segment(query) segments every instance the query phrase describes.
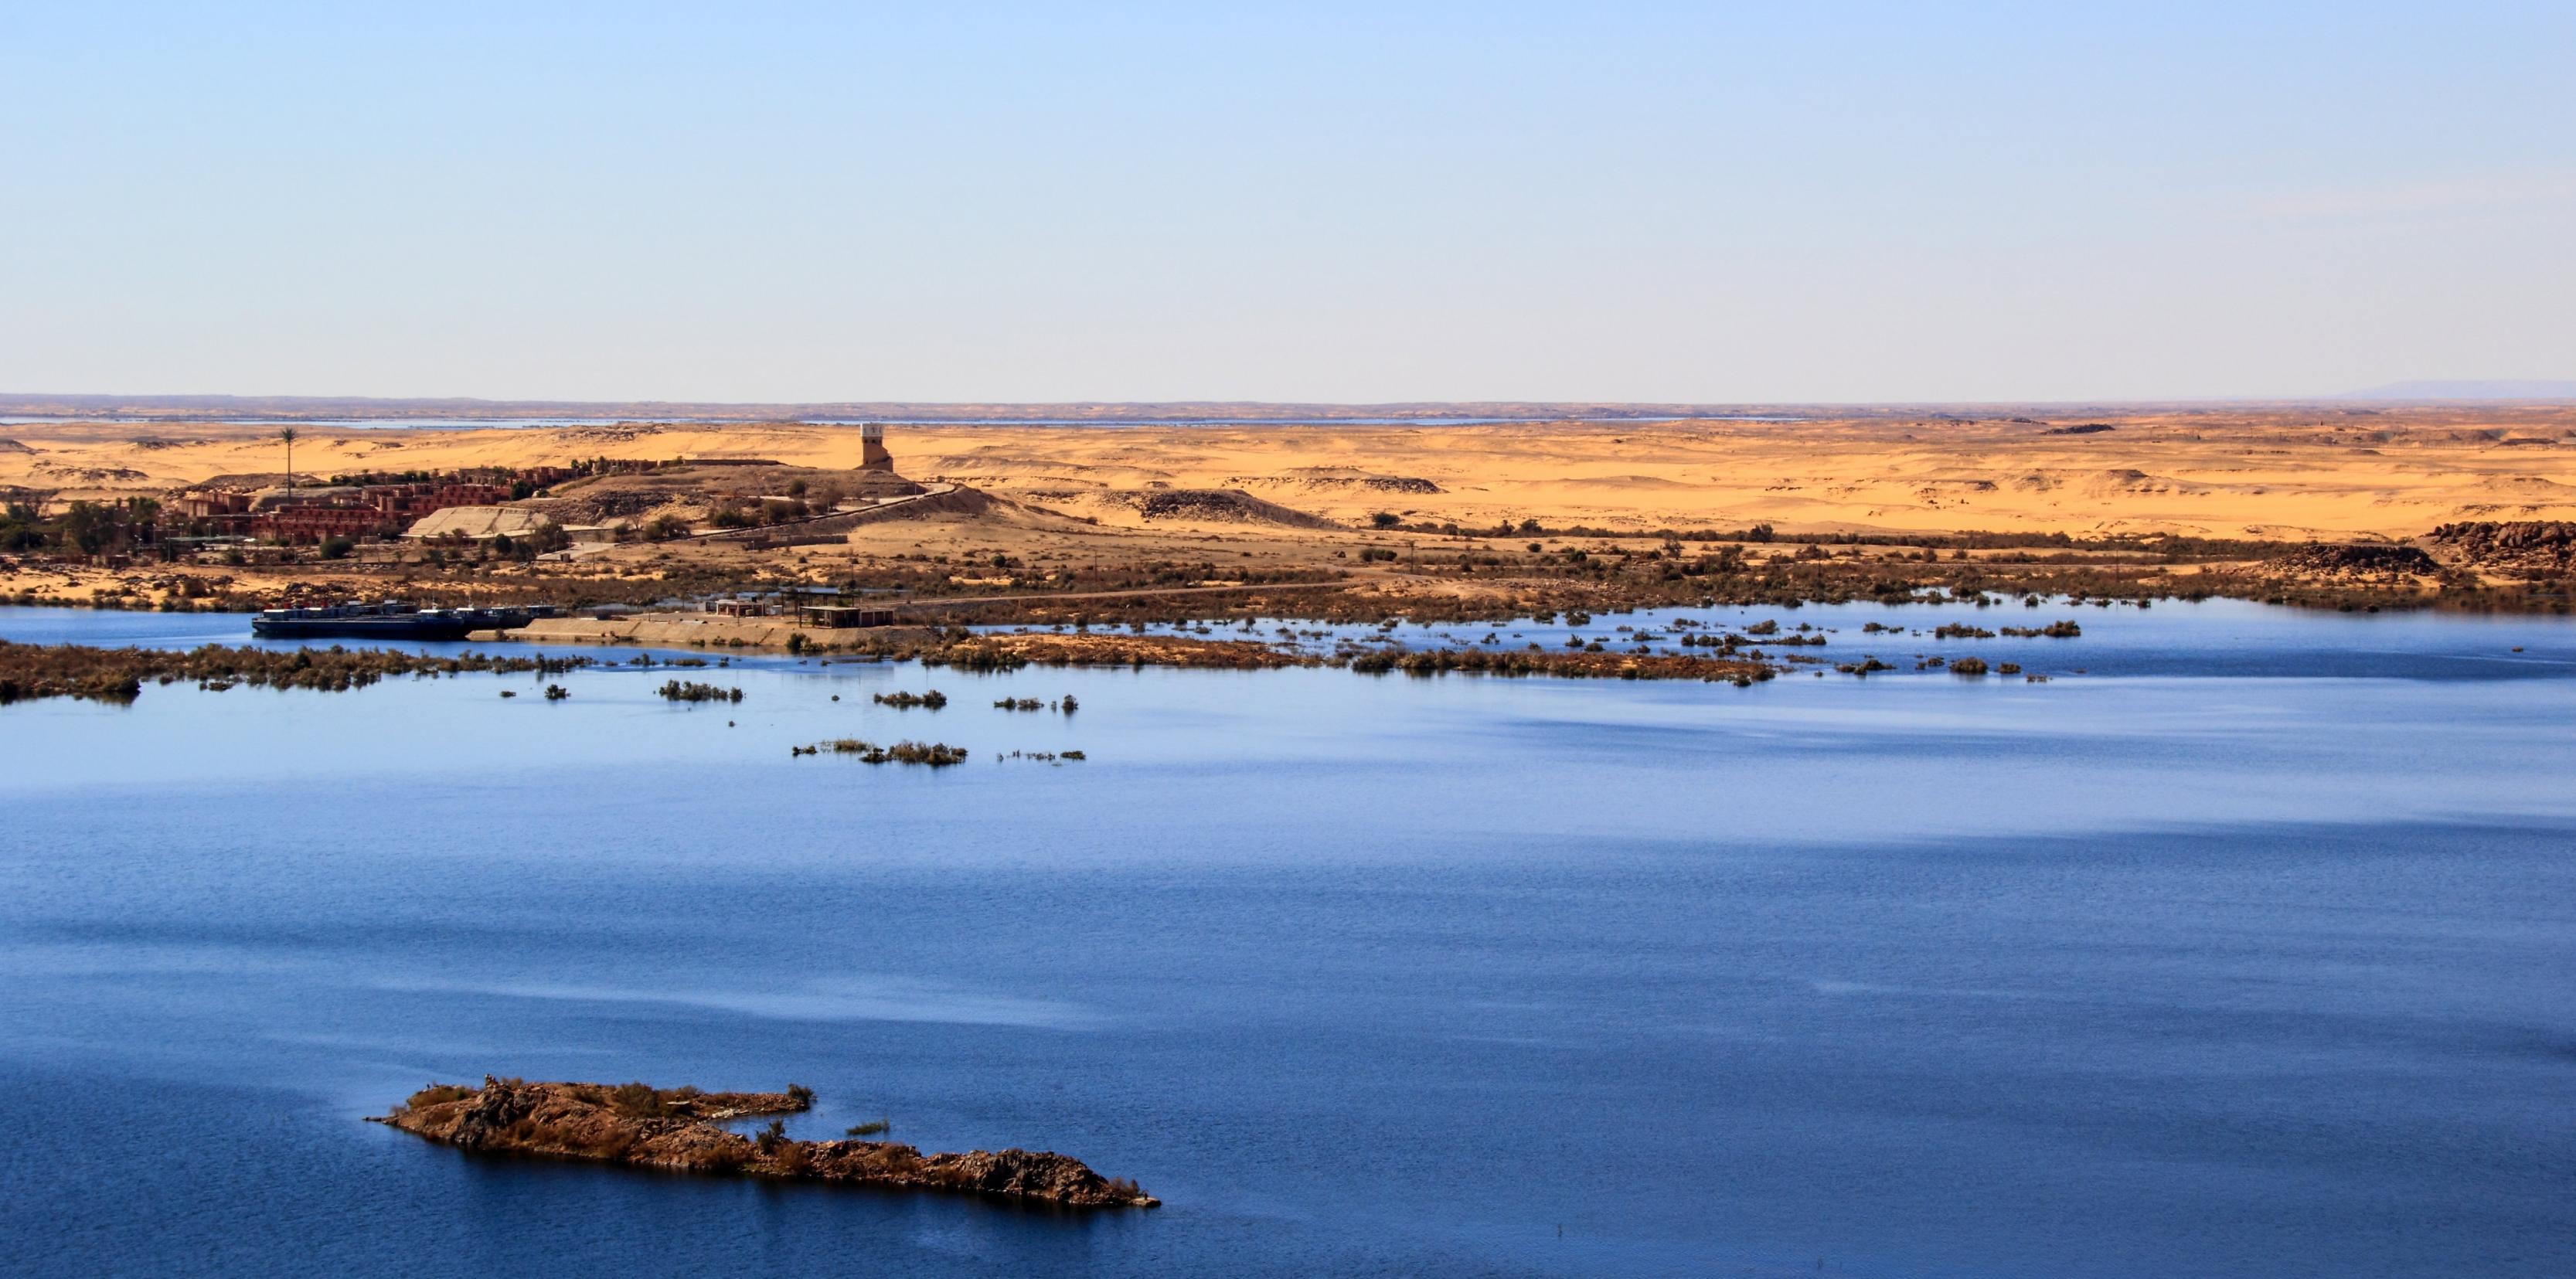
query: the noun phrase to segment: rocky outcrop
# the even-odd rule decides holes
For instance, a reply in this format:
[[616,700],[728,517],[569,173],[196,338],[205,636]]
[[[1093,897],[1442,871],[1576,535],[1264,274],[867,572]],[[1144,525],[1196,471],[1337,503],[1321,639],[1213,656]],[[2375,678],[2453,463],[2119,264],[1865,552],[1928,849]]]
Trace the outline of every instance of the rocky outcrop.
[[859,510],[841,511],[790,522],[733,530],[720,530],[695,534],[691,540],[702,544],[735,543],[756,547],[779,547],[843,542],[852,530],[864,525],[897,520],[922,519],[943,515],[981,516],[1006,503],[981,491],[962,485],[943,483],[922,487],[912,494],[898,494]]
[[134,468],[110,466],[83,467],[48,463],[36,463],[32,473],[53,479],[92,482],[144,480],[150,478],[148,473]]
[[2341,545],[2310,543],[2272,561],[2273,568],[2295,572],[2339,576],[2409,574],[2430,576],[2440,572],[2440,565],[2423,550],[2407,545],[2362,543]]
[[750,1137],[715,1126],[722,1120],[799,1112],[811,1108],[813,1093],[793,1085],[784,1093],[706,1093],[693,1088],[657,1089],[641,1084],[541,1083],[487,1077],[480,1088],[432,1084],[375,1121],[477,1153],[588,1160],[660,1168],[1003,1196],[1081,1208],[1157,1206],[1158,1202],[1130,1181],[1105,1179],[1080,1161],[1064,1155],[1015,1149],[926,1154],[907,1144],[865,1140],[803,1141],[787,1138],[779,1122]]
[[2429,541],[2471,568],[2553,577],[2567,575],[2576,564],[2576,521],[2525,521],[2495,522],[2480,521],[2445,524],[2432,531]]
[[1227,486],[1239,489],[1262,487],[1291,487],[1314,491],[1362,488],[1384,492],[1415,494],[1437,494],[1443,491],[1438,484],[1426,478],[1380,474],[1344,468],[1309,467],[1295,468],[1273,476],[1231,476],[1226,481]]
[[1341,526],[1328,519],[1273,503],[1237,489],[1150,489],[1117,494],[1115,499],[1137,511],[1146,521],[1172,519],[1202,522],[1259,523],[1310,529],[1333,529]]

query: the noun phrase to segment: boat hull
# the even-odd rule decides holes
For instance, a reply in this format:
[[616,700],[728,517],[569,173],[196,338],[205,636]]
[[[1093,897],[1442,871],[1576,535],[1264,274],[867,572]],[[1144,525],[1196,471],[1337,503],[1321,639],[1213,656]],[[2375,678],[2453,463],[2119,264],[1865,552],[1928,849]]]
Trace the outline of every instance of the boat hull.
[[348,619],[255,619],[252,631],[256,637],[273,639],[328,638],[360,638],[392,640],[454,641],[463,639],[469,631],[477,628],[467,623],[446,621],[417,621],[399,618],[370,619],[352,618]]
[[457,642],[477,630],[504,630],[526,625],[533,617],[525,610],[477,610],[428,614],[284,617],[256,616],[251,623],[254,636],[265,639],[362,639],[398,642]]

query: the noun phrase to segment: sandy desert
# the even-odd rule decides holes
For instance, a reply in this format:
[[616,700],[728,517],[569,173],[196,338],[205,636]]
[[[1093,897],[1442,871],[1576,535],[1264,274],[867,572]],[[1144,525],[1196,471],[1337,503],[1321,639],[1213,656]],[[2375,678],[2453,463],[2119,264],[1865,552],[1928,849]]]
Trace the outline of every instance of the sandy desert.
[[[2413,538],[2451,521],[2565,519],[2576,515],[2576,406],[2375,407],[2241,405],[2128,410],[1945,409],[1772,421],[1567,421],[1464,425],[911,425],[889,428],[899,471],[916,480],[947,480],[1112,527],[1152,524],[1142,499],[1159,490],[1237,490],[1287,510],[1354,527],[1381,510],[1415,522],[1482,528],[1524,521],[1635,532],[1775,526],[1781,533],[2062,532],[2081,537],[2140,532],[2285,541]],[[334,474],[556,463],[575,458],[764,458],[821,469],[855,466],[860,446],[856,427],[785,423],[628,425],[476,429],[304,426],[295,468],[308,483]],[[214,422],[24,422],[0,427],[0,483],[59,501],[166,492],[226,477],[283,476],[284,456],[273,426]]]

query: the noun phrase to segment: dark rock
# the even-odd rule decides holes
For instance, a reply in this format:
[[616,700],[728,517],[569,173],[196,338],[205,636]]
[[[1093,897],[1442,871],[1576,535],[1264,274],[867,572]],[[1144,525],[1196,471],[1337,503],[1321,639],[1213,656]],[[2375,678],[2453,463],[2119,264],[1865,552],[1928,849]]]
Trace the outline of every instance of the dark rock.
[[793,1085],[784,1093],[705,1093],[692,1088],[656,1089],[642,1084],[538,1083],[487,1076],[481,1088],[432,1084],[376,1121],[477,1153],[589,1160],[664,1168],[1005,1196],[1079,1207],[1155,1206],[1159,1202],[1128,1181],[1106,1179],[1069,1155],[1013,1149],[925,1155],[910,1145],[862,1140],[797,1141],[773,1131],[754,1140],[715,1126],[719,1120],[796,1112],[811,1108],[812,1092]]

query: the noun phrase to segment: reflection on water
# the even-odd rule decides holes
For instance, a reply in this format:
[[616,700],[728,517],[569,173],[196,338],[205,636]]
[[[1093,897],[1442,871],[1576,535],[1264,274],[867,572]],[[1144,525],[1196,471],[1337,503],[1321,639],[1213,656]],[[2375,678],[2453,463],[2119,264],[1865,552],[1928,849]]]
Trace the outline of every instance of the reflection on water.
[[[2576,741],[2576,631],[2560,622],[2167,606],[2085,611],[2048,685],[1919,674],[1724,685],[1039,668],[998,676],[770,657],[718,673],[743,703],[676,707],[652,695],[662,671],[578,671],[567,702],[493,696],[519,677],[399,680],[349,694],[151,687],[130,708],[49,700],[0,710],[11,765],[0,777],[0,1241],[31,1271],[531,1275],[849,1269],[904,1273],[1699,1273],[2033,1275],[2559,1273],[2576,1268],[2565,1191],[2576,1171]],[[802,1136],[889,1114],[906,1142],[1062,1149],[1165,1197],[1157,1213],[1075,1218],[996,1205],[472,1159],[356,1120],[426,1081],[491,1073],[819,1090]],[[183,644],[240,637],[240,618],[0,610],[0,637]],[[842,735],[949,741],[975,758],[938,772],[788,755],[789,746]],[[1924,629],[1972,609],[1701,612],[1832,626],[1831,654],[1870,619]],[[864,694],[935,685],[947,710],[895,712]],[[991,700],[1069,693],[1079,716],[1011,715]],[[996,755],[1071,748],[1090,759],[1051,766]]]

